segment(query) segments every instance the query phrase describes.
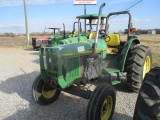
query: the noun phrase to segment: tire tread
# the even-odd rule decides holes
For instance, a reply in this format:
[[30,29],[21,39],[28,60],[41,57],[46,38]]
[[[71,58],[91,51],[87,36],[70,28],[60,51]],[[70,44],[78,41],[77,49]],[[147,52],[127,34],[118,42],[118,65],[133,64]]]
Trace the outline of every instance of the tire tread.
[[160,120],[160,67],[156,67],[156,68],[151,69],[149,73],[147,73],[145,77],[140,90],[139,93],[136,104],[134,113],[133,120]]

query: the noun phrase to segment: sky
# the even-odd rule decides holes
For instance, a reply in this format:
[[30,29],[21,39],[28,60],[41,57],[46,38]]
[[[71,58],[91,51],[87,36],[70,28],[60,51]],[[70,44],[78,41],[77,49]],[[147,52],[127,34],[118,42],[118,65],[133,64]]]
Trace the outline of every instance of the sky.
[[[47,28],[50,27],[57,27],[61,28],[62,31],[63,29],[63,23],[65,24],[66,30],[72,31],[73,27],[73,22],[77,21],[76,16],[83,15],[84,13],[84,5],[74,5],[73,0],[26,0],[26,4],[28,23],[28,29],[29,33],[34,32],[43,32],[45,27]],[[151,29],[160,28],[160,16],[158,12],[160,11],[160,0],[97,0],[97,4],[95,5],[86,5],[86,13],[89,14],[98,14],[98,11],[101,4],[106,3],[105,7],[103,9],[103,14],[107,15],[111,12],[115,12],[120,11],[129,10],[132,16],[132,20],[133,26],[134,27],[138,29]],[[24,7],[23,0],[0,0],[0,16],[1,14],[0,23],[0,33],[10,32],[17,33],[25,33],[25,26]],[[115,32],[122,30],[122,31],[127,28],[128,16],[126,15],[120,15],[113,18],[113,17],[109,20],[110,26],[108,31]],[[83,26],[82,29],[84,30]],[[89,27],[86,28],[89,29]]]

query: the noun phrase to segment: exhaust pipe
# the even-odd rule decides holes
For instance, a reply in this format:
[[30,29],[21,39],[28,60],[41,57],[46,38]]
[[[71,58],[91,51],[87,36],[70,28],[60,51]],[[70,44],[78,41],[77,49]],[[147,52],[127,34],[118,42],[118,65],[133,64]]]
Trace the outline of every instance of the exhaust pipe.
[[98,19],[98,21],[96,29],[96,35],[93,47],[93,50],[92,55],[94,56],[96,54],[96,50],[98,38],[99,31],[101,18],[102,12],[102,10],[105,5],[105,3],[104,3],[100,6],[99,10]]
[[[74,22],[73,27],[73,32],[75,32],[75,24],[80,22]],[[81,29],[81,21],[80,23],[80,31]]]
[[65,30],[65,26],[63,22],[63,29],[64,35],[64,39],[66,39]]
[[77,24],[78,22],[78,42],[80,42],[80,24],[81,26],[80,22],[81,23],[79,18]]

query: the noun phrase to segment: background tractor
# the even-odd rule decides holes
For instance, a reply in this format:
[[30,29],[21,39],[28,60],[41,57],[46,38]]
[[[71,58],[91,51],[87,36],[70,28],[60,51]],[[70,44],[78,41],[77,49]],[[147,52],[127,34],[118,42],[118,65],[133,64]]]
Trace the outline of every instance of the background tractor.
[[[63,27],[64,31],[63,29],[63,35],[58,35],[56,36],[55,34],[48,37],[48,47],[53,47],[58,45],[61,44],[61,40],[68,38],[75,37],[79,36],[78,35],[78,34],[75,30],[75,24],[78,24],[78,22],[74,22],[73,25],[73,31],[70,33],[66,34],[65,30],[65,26],[63,23]],[[80,30],[81,28],[81,23],[79,23],[80,25]]]
[[[39,48],[43,46],[44,47],[48,45],[48,36],[40,36],[36,38],[32,38],[32,45],[34,50],[38,50]],[[59,32],[60,28],[49,28],[47,29],[52,29],[53,31],[53,36],[55,36],[55,31],[58,30],[58,36],[60,36],[60,30]],[[43,34],[45,33],[45,29],[46,29],[45,27]]]
[[[40,74],[35,80],[33,84],[33,97],[39,104],[46,105],[53,103],[58,97],[61,91],[67,92],[84,98],[89,100],[87,111],[87,120],[100,120],[111,119],[115,108],[116,96],[114,88],[110,84],[106,83],[107,80],[102,81],[99,79],[105,75],[109,75],[110,83],[113,85],[120,83],[120,79],[119,72],[127,72],[127,78],[128,88],[133,91],[138,91],[140,87],[143,80],[145,74],[150,70],[151,60],[151,52],[148,46],[137,45],[140,43],[137,37],[134,36],[135,29],[132,28],[131,19],[131,14],[127,11],[109,13],[106,18],[106,22],[105,33],[99,38],[100,20],[101,22],[102,9],[106,4],[102,4],[99,11],[98,17],[98,21],[96,29],[95,38],[82,42],[80,34],[80,26],[78,32],[78,40],[76,43],[68,44],[61,45],[53,47],[45,47],[40,49]],[[128,14],[129,18],[128,25],[128,34],[127,41],[124,42],[120,41],[120,38],[118,34],[108,34],[108,21],[111,15],[119,15],[121,14]],[[112,79],[112,74],[117,74],[117,79]],[[69,37],[68,41],[71,39]]]
[[[80,41],[78,40],[83,41],[87,41],[92,39],[95,38],[96,32],[92,30],[92,20],[98,19],[98,14],[89,14],[85,15],[77,16],[78,20],[79,18],[78,22],[74,22],[73,25],[73,31],[70,33],[66,34],[65,30],[65,26],[63,23],[63,35],[60,35],[60,28],[49,28],[47,29],[52,29],[53,31],[53,35],[47,36],[41,36],[36,38],[32,38],[32,45],[34,50],[36,50],[43,46],[44,48],[45,46],[52,47],[57,46],[63,44],[68,44],[78,42]],[[89,32],[87,34],[85,30],[83,34],[82,31],[80,19],[87,19],[89,20],[89,24],[85,24],[90,26]],[[106,15],[102,14],[104,15],[101,15],[101,27],[100,32],[101,30],[102,31],[104,23],[104,19],[106,18]],[[79,34],[76,30],[75,32],[76,29],[76,26],[74,25],[78,24],[80,33]],[[58,30],[58,35],[55,35],[55,31]],[[80,35],[80,40],[78,36],[78,35]],[[101,36],[101,32],[100,33]]]
[[[72,33],[70,33],[66,35],[65,34],[65,26],[64,29],[64,37],[62,36],[49,36],[49,40],[48,41],[49,47],[51,47],[63,44],[67,44],[85,41],[88,41],[95,38],[96,34],[96,33],[97,32],[93,31],[92,27],[93,23],[92,25],[92,20],[98,19],[98,14],[88,14],[84,15],[81,15],[76,17],[78,20],[78,22],[74,22],[73,26],[73,30]],[[83,20],[81,19],[85,19],[89,20],[89,24],[85,24],[90,26],[90,29],[89,29],[87,34],[86,31],[82,32],[81,24],[80,20]],[[106,18],[106,15],[102,14],[101,17],[101,27],[100,32],[101,30],[102,31],[104,23],[104,19]],[[78,24],[79,27],[78,28],[79,33],[76,31],[75,24]],[[101,36],[101,32],[100,33]]]

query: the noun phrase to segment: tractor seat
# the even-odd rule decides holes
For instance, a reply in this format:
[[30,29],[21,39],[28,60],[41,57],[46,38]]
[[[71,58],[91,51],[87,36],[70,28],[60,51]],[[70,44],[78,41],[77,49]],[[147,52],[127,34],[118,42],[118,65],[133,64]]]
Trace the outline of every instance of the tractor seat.
[[119,34],[108,34],[108,37],[106,37],[106,44],[111,47],[116,47],[120,46],[120,38]]
[[107,54],[117,54],[118,50],[119,52],[118,48],[110,48],[110,46],[107,50]]
[[90,32],[89,36],[89,40],[94,39],[96,35],[96,32]]
[[74,32],[73,37],[76,37],[78,34],[78,32]]

